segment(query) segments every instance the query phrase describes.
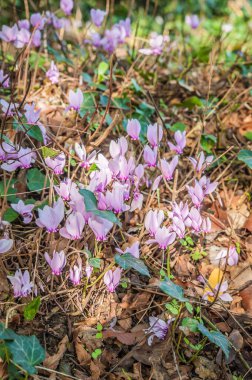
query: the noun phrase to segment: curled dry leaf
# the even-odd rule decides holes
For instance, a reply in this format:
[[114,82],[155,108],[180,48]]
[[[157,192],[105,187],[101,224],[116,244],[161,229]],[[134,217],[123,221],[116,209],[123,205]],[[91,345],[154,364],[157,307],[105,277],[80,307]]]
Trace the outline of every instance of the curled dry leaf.
[[251,295],[252,291],[252,285],[249,285],[248,287],[241,291],[240,290],[240,295],[242,299],[242,303],[241,301],[242,306],[247,313],[251,315],[252,315],[252,299]]
[[43,362],[44,366],[45,367],[49,369],[56,370],[58,366],[60,361],[63,357],[65,352],[66,352],[68,343],[69,343],[69,340],[67,335],[65,335],[58,345],[58,350],[56,354],[49,356],[45,359],[44,364]]
[[141,325],[138,325],[138,329],[136,331],[126,332],[124,331],[108,330],[103,331],[103,337],[104,339],[109,338],[115,338],[120,342],[126,345],[134,345],[137,343],[141,342],[145,337],[144,329],[147,328],[145,324]]

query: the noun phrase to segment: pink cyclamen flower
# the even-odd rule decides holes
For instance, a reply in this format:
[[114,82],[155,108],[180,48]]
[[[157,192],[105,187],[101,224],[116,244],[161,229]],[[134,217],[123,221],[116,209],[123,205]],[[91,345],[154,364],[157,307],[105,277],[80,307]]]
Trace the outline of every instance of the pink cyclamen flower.
[[5,253],[9,251],[12,247],[14,242],[11,238],[10,240],[7,234],[4,238],[0,239],[0,253]]
[[72,194],[74,194],[74,191],[78,191],[77,185],[70,179],[68,178],[65,180],[60,182],[60,186],[54,186],[54,188],[57,193],[63,200],[68,201],[70,200]]
[[1,161],[5,161],[11,158],[16,158],[17,156],[16,148],[15,147],[11,141],[7,143],[8,142],[3,141],[0,145],[0,159]]
[[79,257],[76,264],[70,269],[70,273],[69,276],[71,281],[75,286],[80,284],[82,275],[82,262],[80,258],[81,257]]
[[156,123],[152,125],[150,125],[148,126],[147,133],[147,138],[150,144],[153,148],[158,146],[163,136],[163,130],[162,126],[161,126]]
[[202,218],[197,208],[196,207],[192,207],[189,213],[189,217],[186,220],[186,225],[191,228],[197,233],[201,231],[202,222]]
[[32,281],[30,281],[30,275],[28,271],[29,270],[25,270],[23,274],[19,268],[15,273],[15,275],[13,276],[7,276],[13,287],[14,292],[14,296],[15,298],[20,297],[27,297],[31,292],[34,285]]
[[94,151],[88,155],[87,156],[86,150],[84,145],[82,144],[75,143],[75,151],[77,155],[80,159],[82,161],[80,166],[86,169],[89,169],[92,164],[94,163],[96,156],[96,151]]
[[37,47],[39,47],[41,44],[41,31],[37,29],[32,36],[32,46]]
[[92,22],[95,26],[99,27],[102,25],[105,15],[106,17],[106,12],[99,9],[91,9],[90,13]]
[[93,271],[93,267],[91,265],[87,264],[85,268],[85,272],[88,280],[90,278]]
[[211,231],[211,221],[209,217],[205,218],[202,218],[201,232],[206,233],[210,233]]
[[113,223],[107,220],[97,216],[93,216],[92,218],[89,218],[88,223],[90,228],[91,228],[95,235],[96,240],[99,241],[104,241],[107,239],[107,235],[113,226]]
[[64,227],[60,229],[60,235],[66,238],[67,239],[76,240],[80,239],[85,225],[85,220],[81,213],[79,212],[73,212],[73,213],[69,215],[67,219]]
[[18,24],[19,29],[25,29],[29,30],[30,28],[30,24],[29,20],[25,19],[21,20],[20,21],[19,19]]
[[193,204],[198,208],[200,207],[204,199],[205,194],[201,186],[197,180],[195,180],[195,185],[194,187],[186,185],[190,197],[191,197]]
[[114,211],[115,213],[119,213],[127,211],[130,207],[124,203],[124,192],[125,188],[124,185],[120,184],[121,183],[116,182],[113,186],[112,192],[108,191],[107,190],[105,198],[106,200],[107,208]]
[[146,332],[144,333],[151,334],[148,338],[148,344],[149,346],[152,345],[154,337],[156,336],[158,339],[163,340],[164,340],[168,332],[169,325],[171,324],[174,319],[170,319],[166,322],[160,318],[151,316],[150,318],[149,316],[149,321],[150,327],[144,331]]
[[27,169],[31,167],[33,162],[34,162],[36,157],[36,153],[34,152],[29,148],[23,148],[21,147],[17,153],[17,158],[16,155],[12,158],[13,157],[8,157],[8,160],[4,163],[1,166],[2,169],[10,172],[14,171],[18,168]]
[[177,217],[183,220],[184,222],[187,218],[189,213],[189,208],[187,203],[184,204],[182,201],[178,204],[175,202],[172,203],[172,210],[173,211],[169,212],[169,216],[172,220],[175,217]]
[[112,293],[113,292],[115,291],[120,282],[122,270],[120,268],[116,268],[114,271],[110,270],[105,273],[104,278],[104,282],[107,287],[108,291]]
[[182,154],[184,149],[186,145],[186,132],[176,131],[174,135],[174,138],[177,144],[175,146],[173,143],[169,142],[168,143],[169,148],[173,151],[174,151],[178,154]]
[[112,158],[116,158],[120,156],[124,156],[126,153],[128,149],[128,143],[125,137],[124,138],[123,136],[119,138],[117,142],[113,140],[111,140],[109,148],[109,151]]
[[24,107],[25,111],[25,116],[28,124],[36,124],[38,122],[40,115],[40,110],[35,111],[35,104],[34,101],[31,105],[27,104]]
[[218,253],[214,260],[222,262],[226,262],[226,259],[229,266],[234,266],[238,264],[239,256],[235,247],[233,246],[232,246],[228,249],[224,248]]
[[144,148],[144,152],[143,154],[144,160],[148,167],[156,167],[157,159],[157,147],[154,147],[153,150],[147,145]]
[[44,18],[40,13],[35,13],[33,14],[32,14],[30,18],[30,22],[32,26],[38,28],[36,29],[42,30],[44,27],[46,20],[45,16]]
[[4,74],[3,70],[0,70],[0,85],[4,88],[8,88],[9,86],[9,75],[7,74],[4,75]]
[[206,159],[203,151],[198,155],[197,159],[193,158],[194,157],[189,157],[189,159],[191,162],[194,168],[197,173],[203,172],[212,162],[214,157],[212,156],[207,156]]
[[202,187],[204,194],[204,195],[208,195],[212,193],[217,188],[218,184],[216,181],[211,183],[209,178],[208,178],[205,176],[203,176],[198,182],[201,187]]
[[153,239],[147,241],[148,244],[156,243],[158,244],[160,249],[164,249],[164,250],[175,241],[176,235],[176,233],[175,232],[171,232],[171,229],[166,227],[162,227],[161,229],[160,226],[157,230]]
[[158,34],[154,32],[151,36],[148,42],[149,44],[149,48],[143,48],[139,49],[140,54],[157,56],[161,54],[162,54],[164,41],[164,36]]
[[20,115],[20,114],[18,110],[19,105],[16,103],[10,103],[3,99],[0,99],[0,105],[2,106],[2,110],[5,115],[8,116],[14,116],[16,114]]
[[76,92],[75,92],[71,90],[69,91],[69,95],[68,97],[69,101],[69,105],[66,110],[74,110],[78,112],[79,111],[84,99],[82,91],[79,89],[78,88]]
[[63,170],[65,165],[66,160],[65,155],[62,151],[58,156],[52,158],[50,157],[46,157],[45,159],[45,163],[46,163],[48,167],[52,169],[54,173],[58,175],[63,174]]
[[186,15],[185,20],[186,24],[190,26],[193,29],[197,29],[200,24],[200,21],[198,15],[194,14],[190,15]]
[[172,229],[172,231],[174,231],[180,239],[184,238],[185,234],[185,231],[186,227],[184,221],[178,217],[174,216],[172,220],[173,223],[171,227]]
[[56,252],[55,249],[53,253],[53,257],[52,260],[47,252],[46,252],[44,256],[52,271],[52,274],[57,275],[57,276],[61,274],[66,264],[66,259],[64,251]]
[[140,255],[139,248],[139,243],[140,245],[139,241],[137,241],[134,243],[129,247],[127,247],[124,251],[118,248],[116,248],[116,251],[121,254],[129,253],[134,257],[138,259]]
[[157,231],[160,227],[162,223],[164,220],[164,214],[163,210],[150,210],[146,215],[144,223],[146,229],[150,235],[150,236],[154,237]]
[[60,2],[60,6],[61,10],[65,13],[65,15],[69,16],[71,14],[74,4],[73,0],[61,0]]
[[5,25],[2,26],[2,31],[0,31],[0,39],[1,39],[6,42],[14,42],[16,40],[18,31],[18,28],[16,24],[15,23],[13,27],[9,27]]
[[228,283],[229,282],[225,281],[221,283],[223,284],[218,283],[213,290],[213,291],[211,290],[204,293],[203,298],[204,299],[211,301],[218,296],[222,301],[226,302],[230,302],[233,300],[232,296],[228,293],[226,292],[228,288]]
[[166,180],[170,180],[173,178],[173,174],[178,164],[178,156],[175,156],[169,164],[165,159],[161,159],[160,162],[161,166],[161,170],[162,174]]
[[34,206],[33,204],[26,204],[21,200],[19,200],[17,204],[11,204],[12,209],[13,209],[19,214],[23,217],[23,222],[26,224],[30,223],[32,219],[32,215],[33,216],[31,211],[33,210]]
[[22,48],[29,43],[31,37],[31,33],[26,29],[22,29],[18,31],[15,42],[14,41],[14,46],[17,48]]
[[55,61],[51,61],[50,67],[48,71],[46,73],[46,77],[53,83],[51,84],[55,84],[59,82],[59,76],[60,74],[58,69],[54,62]]
[[127,132],[129,136],[130,136],[132,140],[139,140],[139,136],[141,131],[141,126],[140,122],[136,119],[129,119],[127,125]]
[[57,202],[54,203],[53,207],[47,206],[46,206],[42,209],[38,209],[39,218],[36,219],[36,223],[39,227],[46,228],[48,233],[49,232],[54,232],[58,231],[58,227],[64,217],[64,203],[63,201],[60,197]]

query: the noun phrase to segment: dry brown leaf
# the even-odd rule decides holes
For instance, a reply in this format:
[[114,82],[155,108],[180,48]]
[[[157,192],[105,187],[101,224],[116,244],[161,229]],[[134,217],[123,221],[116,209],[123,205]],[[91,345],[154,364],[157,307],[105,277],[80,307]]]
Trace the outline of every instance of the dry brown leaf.
[[244,226],[244,228],[245,228],[251,232],[252,232],[252,214],[251,212],[247,220],[246,221],[246,222]]
[[56,354],[49,356],[45,359],[44,364],[43,362],[44,367],[55,370],[57,369],[59,363],[67,349],[67,345],[69,342],[68,336],[66,334],[63,339],[60,342],[58,346],[58,350]]
[[252,284],[245,289],[241,291],[240,290],[240,295],[242,299],[242,306],[247,313],[251,315],[252,315],[252,299],[251,295],[252,289]]
[[75,349],[78,361],[81,365],[85,365],[91,362],[91,356],[84,347],[82,343],[80,342],[78,338],[77,338],[75,342]]
[[141,330],[133,332],[128,332],[111,330],[107,330],[103,331],[103,337],[104,339],[109,338],[115,338],[122,343],[128,345],[134,345],[144,339],[145,336],[144,329],[141,329]]

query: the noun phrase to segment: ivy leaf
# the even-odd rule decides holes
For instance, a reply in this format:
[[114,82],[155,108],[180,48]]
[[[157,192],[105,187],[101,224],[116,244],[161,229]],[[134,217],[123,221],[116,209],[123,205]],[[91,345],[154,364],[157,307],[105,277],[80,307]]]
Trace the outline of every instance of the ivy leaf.
[[49,179],[42,173],[40,172],[38,168],[33,168],[27,171],[27,185],[29,190],[31,191],[35,191],[39,192],[43,190],[44,187],[49,187],[50,185]]
[[41,130],[38,125],[34,124],[34,125],[23,123],[23,125],[16,121],[13,124],[13,126],[14,130],[21,131],[27,134],[31,137],[40,142],[43,142],[43,136]]
[[18,218],[19,214],[14,210],[12,208],[8,208],[4,213],[3,216],[3,220],[11,223],[12,222]]
[[0,323],[0,340],[13,340],[15,339],[17,335],[13,330],[6,328],[5,327],[3,323]]
[[29,374],[34,374],[37,372],[35,366],[41,363],[45,358],[45,351],[39,342],[36,336],[22,336],[16,334],[15,340],[7,343],[11,353],[14,363],[20,366]]
[[[0,184],[0,196],[3,197],[7,196],[7,200],[10,202],[15,202],[16,198],[16,195],[17,191],[14,187],[15,183],[16,183],[16,179],[11,179],[13,180],[1,181]],[[7,187],[8,185],[8,189]]]
[[198,326],[198,331],[199,331],[205,336],[213,343],[219,347],[220,347],[228,360],[229,357],[229,353],[230,347],[228,339],[223,334],[218,331],[209,331],[204,325],[199,323]]
[[95,268],[100,269],[101,261],[101,259],[97,258],[90,258],[88,262],[89,262],[90,266],[94,267]]
[[190,110],[194,108],[195,106],[202,107],[203,107],[203,103],[201,99],[196,96],[192,96],[192,97],[187,98],[185,101],[180,104],[178,104],[178,106],[190,109]]
[[86,113],[92,113],[96,110],[96,106],[95,101],[94,94],[90,92],[91,93],[83,93],[83,102],[80,108],[79,115],[82,117],[84,117]]
[[184,123],[178,122],[169,127],[170,130],[174,132],[179,131],[184,132],[186,129],[186,125]]
[[100,63],[98,67],[97,74],[98,72],[98,81],[101,82],[103,80],[106,73],[109,68],[109,64],[107,62],[104,61],[100,62]]
[[27,320],[33,320],[35,317],[38,311],[41,304],[41,300],[40,297],[37,297],[33,299],[29,304],[25,306],[24,313],[24,318]]
[[187,317],[182,320],[182,327],[186,327],[192,332],[198,332],[198,327],[199,323],[197,319],[191,318]]
[[165,281],[160,281],[159,284],[159,288],[165,293],[171,297],[176,299],[182,302],[186,302],[189,301],[188,299],[184,297],[184,292],[183,288],[178,285],[174,284],[168,277],[166,277]]
[[84,201],[87,213],[88,212],[92,212],[93,214],[105,219],[109,220],[109,221],[118,225],[121,226],[120,222],[113,212],[111,211],[98,210],[97,205],[97,200],[94,194],[90,191],[86,189],[82,189],[78,192],[84,197]]
[[239,160],[244,162],[251,170],[252,168],[252,151],[248,150],[240,150],[239,155],[238,153],[238,158]]
[[136,258],[129,253],[126,253],[122,255],[116,254],[115,257],[115,262],[121,267],[125,270],[128,269],[134,269],[140,273],[141,274],[150,277],[150,275],[147,267],[142,260]]
[[201,137],[201,141],[200,141],[202,149],[208,153],[211,154],[214,147],[217,141],[217,140],[216,136],[209,134],[203,134]]

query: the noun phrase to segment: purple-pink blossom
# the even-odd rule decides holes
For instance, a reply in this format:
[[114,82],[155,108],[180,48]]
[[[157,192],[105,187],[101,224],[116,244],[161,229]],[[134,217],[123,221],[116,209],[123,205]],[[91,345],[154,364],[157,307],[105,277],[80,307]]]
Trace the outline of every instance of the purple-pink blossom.
[[170,181],[173,177],[173,174],[178,164],[178,156],[175,156],[171,161],[169,164],[165,159],[161,159],[160,162],[160,167],[162,174],[166,180]]
[[141,126],[140,122],[136,119],[129,119],[127,125],[127,132],[129,136],[130,136],[132,140],[139,140],[139,136],[141,131]]
[[162,223],[164,220],[164,214],[163,210],[151,210],[147,212],[144,223],[145,229],[147,230],[151,237],[154,237],[157,231],[160,227]]
[[54,232],[58,231],[58,227],[64,217],[64,203],[63,201],[60,197],[53,205],[53,207],[47,206],[46,206],[42,209],[38,209],[39,218],[36,219],[36,223],[39,227],[44,228],[46,228],[47,232]]
[[164,250],[175,241],[176,235],[176,233],[175,232],[171,232],[171,228],[168,228],[164,226],[165,227],[159,227],[156,232],[154,236],[154,239],[151,239],[147,241],[148,244],[157,243],[159,247],[159,248]]
[[120,282],[122,270],[120,268],[116,268],[114,271],[110,270],[105,273],[104,278],[104,282],[107,287],[108,291],[112,293],[113,292],[115,291]]
[[113,226],[113,223],[103,218],[96,216],[92,216],[94,217],[89,218],[88,223],[90,228],[91,228],[95,235],[96,240],[99,241],[104,241],[107,239],[107,235]]
[[63,170],[65,166],[66,158],[64,153],[62,152],[57,156],[52,158],[50,157],[46,157],[45,159],[45,163],[46,163],[48,167],[52,169],[54,173],[58,175],[63,174]]
[[82,91],[79,89],[75,92],[72,90],[69,91],[69,97],[68,95],[69,102],[69,106],[65,109],[68,110],[74,110],[78,112],[79,111],[84,99]]
[[60,0],[60,6],[61,10],[65,13],[65,15],[69,16],[71,14],[74,4],[73,0]]
[[2,70],[0,70],[0,85],[4,88],[8,88],[9,86],[9,76],[8,74],[4,74],[4,71]]
[[174,319],[170,319],[166,322],[160,318],[151,316],[150,318],[149,316],[149,321],[150,327],[147,329],[145,331],[146,334],[151,334],[148,338],[148,345],[151,346],[153,342],[154,337],[156,336],[158,339],[163,340],[164,340],[168,332],[169,325],[171,324]]
[[98,27],[100,27],[102,25],[105,15],[106,17],[106,12],[99,9],[91,9],[90,13],[91,19],[94,25]]
[[186,145],[186,132],[176,131],[174,135],[174,138],[176,142],[176,145],[170,142],[168,142],[168,147],[169,145],[170,150],[174,151],[178,154],[182,154],[184,149]]
[[116,248],[116,251],[121,254],[129,253],[134,257],[138,259],[140,255],[139,249],[139,245],[140,245],[139,241],[134,242],[131,246],[126,248],[124,251],[118,248]]
[[52,274],[57,276],[61,274],[66,264],[66,259],[65,254],[63,250],[59,252],[58,252],[54,250],[52,259],[46,251],[45,255],[44,255],[46,260],[52,271]]
[[14,42],[16,40],[18,31],[18,28],[16,24],[15,23],[13,27],[9,27],[5,25],[2,26],[2,31],[0,31],[0,39],[1,39],[6,42]]
[[86,168],[84,169],[89,169],[90,167],[94,162],[96,157],[96,151],[94,151],[88,155],[87,155],[85,147],[83,144],[75,143],[75,151],[77,155],[82,162],[81,163],[81,167]]
[[143,154],[144,160],[148,167],[156,167],[157,161],[157,147],[155,147],[152,149],[151,150],[150,146],[146,145],[144,148],[144,152]]
[[148,141],[152,147],[152,148],[157,147],[162,139],[163,135],[163,130],[162,126],[161,126],[156,123],[154,125],[150,124],[147,129],[147,137]]
[[185,23],[191,27],[193,29],[197,29],[200,24],[200,21],[198,15],[194,14],[190,15],[186,15],[185,19]]
[[77,263],[71,268],[70,269],[69,277],[72,283],[76,286],[80,284],[82,276],[82,262],[80,256],[77,260]]
[[34,207],[34,205],[32,204],[26,204],[21,200],[19,200],[17,204],[11,203],[11,206],[13,210],[14,210],[23,217],[23,222],[26,224],[30,223],[32,219],[33,215],[32,216],[32,211]]
[[15,275],[13,276],[7,276],[7,277],[11,283],[14,291],[14,296],[15,298],[20,297],[27,297],[31,292],[34,285],[32,281],[30,281],[30,275],[28,271],[29,270],[25,270],[23,274],[19,268],[15,273]]
[[212,156],[207,156],[206,159],[203,151],[198,155],[197,159],[192,157],[189,157],[189,159],[191,162],[194,168],[197,173],[203,172],[212,162],[214,157]]
[[238,264],[239,256],[235,247],[233,246],[232,245],[229,249],[225,248],[222,249],[217,255],[214,260],[219,262],[224,262],[224,264],[227,260],[228,265],[233,266],[237,265]]
[[5,253],[9,251],[12,247],[14,242],[12,238],[11,240],[7,234],[5,237],[4,235],[4,237],[0,239],[0,254],[3,253]]
[[68,239],[72,240],[76,240],[80,239],[85,225],[85,220],[81,213],[77,211],[72,213],[67,217],[66,222],[64,227],[60,229],[60,235]]
[[50,80],[52,84],[55,84],[59,82],[59,76],[60,74],[58,69],[54,61],[51,61],[50,66],[50,67],[46,73],[46,77]]

